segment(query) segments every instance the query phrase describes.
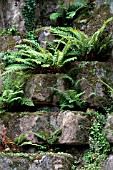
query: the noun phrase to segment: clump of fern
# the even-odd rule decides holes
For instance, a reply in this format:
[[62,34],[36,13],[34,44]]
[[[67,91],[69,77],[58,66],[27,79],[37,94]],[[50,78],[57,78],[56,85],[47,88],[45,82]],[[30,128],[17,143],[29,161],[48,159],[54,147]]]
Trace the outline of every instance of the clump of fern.
[[52,133],[51,134],[45,131],[41,131],[40,133],[33,132],[33,135],[43,142],[43,145],[35,143],[30,142],[32,141],[24,142],[20,145],[23,146],[24,146],[28,145],[36,147],[38,147],[38,150],[41,151],[46,151],[44,150],[49,151],[51,150],[52,152],[53,148],[53,146],[52,148],[53,144],[55,144],[57,142],[62,132],[62,131],[63,130],[59,129],[57,130],[56,130]]
[[[103,60],[104,56],[105,55],[101,55],[105,53],[106,55],[105,50],[106,52],[109,46],[110,48],[110,46],[113,41],[111,38],[111,34],[105,36],[105,29],[108,23],[112,21],[113,21],[113,17],[109,18],[104,22],[104,23],[101,28],[96,31],[92,36],[89,36],[83,32],[82,31],[71,28],[65,29],[59,27],[51,30],[54,34],[62,38],[62,39],[66,41],[66,40],[71,42],[71,46],[68,53],[69,56],[76,56],[77,58],[77,60]],[[99,57],[102,56],[101,58]]]
[[51,14],[50,16],[50,20],[55,21],[57,21],[58,25],[61,26],[68,26],[72,25],[73,21],[79,17],[81,15],[87,11],[89,6],[89,0],[85,1],[77,0],[76,2],[72,3],[69,1],[65,3],[69,3],[68,5],[64,5],[66,4],[64,3],[60,1],[59,1],[56,12]]
[[[65,64],[74,60],[77,59],[76,56],[72,57],[68,57],[68,53],[71,47],[71,42],[70,40],[66,41],[62,39],[58,40],[55,40],[56,44],[55,46],[52,44],[48,42],[48,49],[45,49],[39,45],[36,41],[32,40],[25,39],[22,41],[26,44],[17,45],[16,47],[19,49],[18,52],[9,54],[7,57],[7,58],[11,58],[12,55],[13,57],[12,64],[10,64],[5,68],[5,72],[2,74],[7,74],[13,72],[25,70],[24,71],[32,70],[32,71],[38,68],[49,68],[47,67],[59,68],[63,67]],[[61,50],[60,47],[63,43],[63,47]]]
[[56,96],[56,100],[59,105],[61,110],[70,109],[76,109],[74,108],[78,109],[77,108],[81,109],[85,106],[86,102],[86,101],[81,99],[82,96],[85,92],[86,91],[80,92],[78,87],[81,80],[78,80],[75,84],[74,81],[69,75],[68,77],[65,77],[69,79],[73,85],[72,84],[72,89],[70,89],[63,91],[56,88],[53,88],[52,86],[51,90],[52,90],[54,95]]
[[39,43],[34,40],[24,39],[23,42],[25,43],[16,46],[18,49],[18,51],[7,54],[7,57],[3,57],[5,63],[7,62],[4,74],[21,70],[27,71],[29,70],[33,71],[38,68],[40,71],[42,67],[43,68],[53,68],[57,70],[61,69],[61,68],[66,66],[67,63],[78,60],[99,60],[99,61],[103,60],[103,55],[100,54],[106,54],[107,49],[110,45],[112,41],[111,36],[111,35],[104,36],[104,31],[107,24],[113,20],[113,16],[104,22],[104,23],[101,28],[97,31],[90,37],[88,35],[81,31],[70,27],[66,28],[60,27],[53,28],[49,27],[47,28],[50,29],[51,33],[55,35],[56,39],[54,40],[54,44],[51,42],[46,42],[47,44],[47,49],[42,48]]
[[24,90],[23,90],[25,79],[28,77],[22,76],[24,75],[20,73],[18,74],[11,74],[4,76],[3,77],[2,93],[0,97],[0,109],[3,110],[1,109],[8,110],[15,110],[16,106],[18,108],[22,106],[34,106],[33,102],[29,100],[29,99],[25,97]]

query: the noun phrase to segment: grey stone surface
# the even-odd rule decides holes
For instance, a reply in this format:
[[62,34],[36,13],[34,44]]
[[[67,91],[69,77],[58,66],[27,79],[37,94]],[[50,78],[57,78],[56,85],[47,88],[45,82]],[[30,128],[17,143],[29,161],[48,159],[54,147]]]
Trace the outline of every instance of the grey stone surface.
[[82,90],[80,91],[84,91],[86,92],[82,95],[82,99],[85,99],[88,103],[90,108],[91,107],[98,107],[102,108],[107,106],[111,107],[112,93],[108,94],[109,90],[100,80],[102,80],[106,83],[113,88],[113,76],[112,72],[113,72],[112,62],[103,62],[93,61],[91,62],[87,61],[83,61],[81,62],[75,62],[75,66],[77,71],[75,71],[75,74],[76,80],[81,80],[79,88]]
[[61,74],[34,74],[28,81],[26,84],[25,91],[26,96],[32,100],[35,104],[52,104],[54,102],[53,99],[53,93],[51,89],[51,87],[54,87],[60,89],[58,90],[63,90],[65,89],[63,77],[65,75]]
[[[26,134],[26,139],[27,141],[31,141],[32,143],[36,143],[43,144],[44,141],[41,140],[34,136],[33,132],[41,134],[44,133],[49,137],[51,134],[57,130],[61,129],[62,131],[62,133],[58,141],[55,142],[58,144],[78,145],[84,144],[88,144],[88,139],[91,123],[89,119],[87,117],[84,112],[70,111],[67,111],[63,112],[52,112],[42,113],[40,112],[28,113],[25,115],[19,115],[19,113],[13,113],[15,114],[10,113],[7,116],[7,120],[4,114],[4,120],[1,120],[1,129],[7,128],[8,130],[6,134],[6,136],[10,138],[11,139],[13,139],[21,135],[22,134]],[[6,124],[7,126],[3,125]]]
[[22,6],[24,5],[24,1],[22,0],[17,1],[13,0],[5,0],[7,1],[1,0],[0,3],[0,12],[1,16],[0,19],[1,23],[0,28],[2,29],[6,28],[10,28],[15,25],[20,31],[24,31],[25,29],[24,25],[24,21],[21,11]]
[[35,157],[33,161],[30,161],[28,157],[28,159],[26,158],[11,156],[12,157],[8,156],[0,156],[0,170],[60,170],[58,169],[65,170],[71,170],[71,169],[73,162],[73,158],[72,156],[68,154],[69,155],[65,154],[57,154],[51,153],[53,154],[37,155],[36,158]]
[[113,170],[113,155],[109,155],[107,162],[106,160],[105,170]]
[[111,143],[113,143],[113,114],[110,114],[107,120],[106,126],[107,130],[107,140]]
[[85,113],[74,111],[76,112],[70,111],[64,111],[66,112],[62,112],[58,115],[57,120],[58,123],[60,127],[61,130],[62,128],[62,133],[59,139],[59,143],[60,143],[64,144],[63,143],[71,145],[72,144],[76,145],[79,144],[77,145],[84,144],[88,144],[88,140],[90,129],[89,131],[91,124],[91,123],[89,119],[83,114]]

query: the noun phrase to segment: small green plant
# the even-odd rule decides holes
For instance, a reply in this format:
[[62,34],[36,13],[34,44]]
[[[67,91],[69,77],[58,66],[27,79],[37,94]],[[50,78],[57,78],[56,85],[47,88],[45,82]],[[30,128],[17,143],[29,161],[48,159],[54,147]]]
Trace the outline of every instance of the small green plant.
[[22,151],[21,145],[26,137],[26,134],[23,134],[14,139],[12,139],[8,138],[6,134],[8,130],[7,128],[4,128],[1,133],[0,135],[2,143],[1,142],[2,146],[3,152],[11,152],[16,153]]
[[63,130],[59,129],[55,131],[50,135],[48,133],[44,131],[40,132],[42,133],[37,133],[33,132],[34,135],[38,138],[45,142],[45,144],[47,148],[47,150],[50,150],[51,149],[51,145],[55,143],[59,138],[62,132],[62,131]]
[[0,33],[1,36],[6,35],[15,35],[19,34],[19,32],[15,25],[10,28],[6,29],[6,28],[2,31]]
[[23,87],[25,82],[24,82],[27,77],[26,78],[20,73],[21,74],[16,74],[8,75],[3,77],[3,86],[2,91],[3,91],[0,97],[0,107],[2,111],[2,109],[9,110],[19,106],[26,105],[30,106],[34,106],[33,102],[26,98],[24,94]]
[[113,94],[113,88],[106,83],[102,80],[100,78],[100,82],[104,84],[108,89],[111,94]]
[[66,7],[65,3],[64,3],[60,1],[58,3],[58,7],[55,13],[52,13],[50,16],[50,20],[55,21],[57,21],[59,26],[67,26],[72,25],[73,21],[88,10],[88,7],[89,1],[84,1],[78,0],[74,3],[71,3],[71,1],[66,2],[66,3],[70,2],[69,3]]
[[[59,104],[61,110],[68,109],[73,109],[77,107],[81,108],[84,107],[85,103],[86,105],[86,101],[81,99],[81,97],[85,92],[86,91],[82,92],[79,92],[78,87],[81,80],[78,80],[72,88],[72,89],[67,90],[63,91],[56,88],[51,88],[51,89],[56,97],[56,99]],[[68,76],[67,78],[73,83],[73,80]]]
[[[58,69],[62,67],[67,63],[75,60],[76,58],[77,60],[76,56],[74,57],[68,57],[68,53],[70,48],[71,48],[71,41],[69,40],[66,42],[62,40],[64,39],[56,41],[58,45],[54,46],[49,44],[50,45],[49,49],[45,49],[40,46],[35,40],[31,40],[25,39],[23,40],[26,44],[17,45],[16,47],[19,49],[20,49],[17,53],[13,52],[11,54],[7,55],[7,59],[4,61],[8,62],[7,61],[9,62],[8,58],[11,59],[9,66],[8,65],[5,69],[4,75],[5,74],[16,71],[23,70],[33,70],[39,67],[46,68],[50,67],[57,68],[59,68]],[[63,42],[63,49],[61,50],[60,51],[59,47]],[[11,62],[15,62],[14,63],[10,64]],[[4,56],[3,58],[5,58]],[[28,44],[30,45],[27,45]]]
[[5,62],[6,61],[9,65],[5,69],[5,74],[16,71],[23,70],[29,70],[33,71],[36,69],[41,70],[41,66],[43,68],[48,68],[59,71],[61,68],[65,68],[66,64],[72,62],[76,60],[103,60],[103,55],[101,56],[106,51],[112,41],[111,39],[111,35],[104,37],[104,31],[107,24],[113,20],[113,18],[109,18],[109,19],[105,21],[101,28],[97,31],[90,37],[84,33],[79,30],[78,30],[71,28],[51,28],[47,28],[57,37],[54,41],[54,46],[51,42],[47,42],[47,49],[42,48],[35,40],[23,39],[24,44],[17,45],[18,50],[17,52],[13,52],[6,56],[3,56]]
[[[108,47],[109,49],[110,47],[110,46],[113,41],[111,38],[111,35],[108,35],[104,36],[105,32],[105,29],[108,23],[111,23],[109,22],[113,21],[113,17],[109,18],[104,22],[104,23],[101,28],[96,31],[93,35],[89,37],[88,35],[83,32],[82,31],[71,28],[61,29],[62,28],[51,29],[52,32],[56,35],[62,38],[66,43],[66,40],[71,42],[71,48],[69,50],[68,55],[71,56],[76,56],[78,60],[102,60],[104,58],[104,54]],[[102,55],[103,57],[103,58],[101,57]]]
[[62,132],[62,131],[63,130],[59,129],[55,131],[50,135],[49,133],[48,133],[44,131],[43,131],[39,133],[37,133],[33,132],[33,133],[36,137],[44,142],[44,144],[35,144],[31,142],[24,142],[20,145],[23,146],[29,145],[33,146],[38,147],[38,148],[41,152],[41,150],[47,150],[48,151],[52,149],[52,145],[55,144],[55,143],[59,138]]
[[84,167],[80,169],[82,170],[97,170],[101,169],[107,157],[109,152],[110,152],[110,145],[108,141],[107,141],[105,125],[106,121],[106,117],[100,113],[93,111],[89,110],[88,112],[87,110],[87,114],[91,116],[92,118],[92,125],[90,134],[89,138],[89,142],[90,148],[88,152],[84,155],[83,159],[86,164],[85,163]]

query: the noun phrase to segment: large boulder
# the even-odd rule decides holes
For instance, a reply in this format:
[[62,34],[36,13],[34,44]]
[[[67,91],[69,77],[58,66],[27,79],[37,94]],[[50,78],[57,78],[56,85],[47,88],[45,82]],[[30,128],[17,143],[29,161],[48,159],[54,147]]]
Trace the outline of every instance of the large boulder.
[[62,133],[59,139],[59,143],[72,145],[73,144],[75,145],[88,144],[88,141],[91,123],[87,116],[86,115],[85,116],[83,112],[79,112],[65,111],[66,112],[62,112],[58,115],[57,120],[58,123],[60,127],[61,130],[62,128]]

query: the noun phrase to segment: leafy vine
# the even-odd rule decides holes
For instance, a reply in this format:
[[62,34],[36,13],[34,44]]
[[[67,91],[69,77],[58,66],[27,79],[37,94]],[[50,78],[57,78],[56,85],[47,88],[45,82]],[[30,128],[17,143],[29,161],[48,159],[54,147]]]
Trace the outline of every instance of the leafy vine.
[[25,4],[23,8],[21,9],[22,11],[23,17],[24,15],[25,26],[28,31],[32,30],[35,26],[35,14],[36,4],[36,0],[24,0]]

